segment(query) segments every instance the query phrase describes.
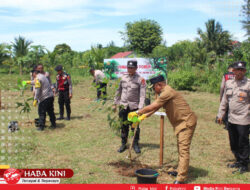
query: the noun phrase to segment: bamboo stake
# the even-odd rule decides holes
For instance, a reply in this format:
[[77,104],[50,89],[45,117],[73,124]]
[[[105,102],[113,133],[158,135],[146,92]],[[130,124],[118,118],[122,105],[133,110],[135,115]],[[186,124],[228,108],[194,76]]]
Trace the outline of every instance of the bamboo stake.
[[163,157],[164,143],[164,117],[162,114],[160,117],[160,166],[164,165],[163,164]]
[[0,91],[0,111],[2,107],[1,106],[1,88]]

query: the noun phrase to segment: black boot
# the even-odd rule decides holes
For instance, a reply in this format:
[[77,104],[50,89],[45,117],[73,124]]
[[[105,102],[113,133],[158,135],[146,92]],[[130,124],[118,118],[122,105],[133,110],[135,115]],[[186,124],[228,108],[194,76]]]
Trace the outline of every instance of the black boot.
[[57,120],[63,120],[65,118],[61,115],[58,119],[57,117]]
[[37,131],[43,131],[45,127],[43,126],[39,126],[38,128],[37,126]]
[[134,151],[138,154],[141,153],[141,149],[140,151],[138,140],[137,142],[136,139],[133,145],[133,147]]
[[70,118],[70,114],[67,114],[67,118],[64,120],[68,120],[69,122]]
[[248,167],[246,166],[241,165],[239,168],[240,169],[236,169],[238,170],[232,172],[233,174],[238,173],[243,174],[247,172],[248,172]]
[[230,168],[240,168],[241,164],[239,162],[235,162],[232,164],[228,164],[227,167]]
[[55,123],[51,125],[49,129],[53,129],[52,130],[56,128],[56,124]]
[[241,166],[239,169],[240,174],[242,174],[248,172],[248,166]]
[[178,174],[178,172],[176,171],[171,171],[167,172],[168,174],[169,175],[176,177]]
[[118,150],[116,150],[120,153],[124,152],[127,148],[126,146],[127,140],[128,139],[123,138],[122,140],[122,144]]

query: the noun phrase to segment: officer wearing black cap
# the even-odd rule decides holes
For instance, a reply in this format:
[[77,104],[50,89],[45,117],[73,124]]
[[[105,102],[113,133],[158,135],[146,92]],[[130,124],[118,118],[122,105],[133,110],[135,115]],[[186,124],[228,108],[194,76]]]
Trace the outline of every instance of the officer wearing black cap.
[[222,124],[222,119],[226,112],[228,107],[228,129],[230,144],[231,149],[235,157],[236,161],[234,163],[226,165],[230,168],[237,168],[235,172],[239,172],[240,174],[244,173],[248,171],[249,153],[249,138],[250,116],[249,112],[250,102],[250,80],[245,76],[246,72],[246,62],[239,61],[234,63],[233,72],[235,76],[233,80],[228,80],[226,83],[225,89],[222,100],[220,104],[219,110],[217,116],[219,124]]
[[[127,148],[126,146],[128,135],[130,123],[128,125],[127,117],[129,112],[134,111],[135,111],[142,108],[144,104],[146,92],[146,82],[144,78],[140,77],[140,75],[136,72],[137,68],[137,60],[129,60],[127,63],[127,69],[128,73],[123,75],[121,78],[120,83],[115,96],[113,109],[116,110],[117,105],[119,105],[120,109],[119,113],[119,117],[122,121],[121,132],[122,145],[121,146],[118,150],[119,153],[123,152]],[[137,133],[136,131],[133,147],[136,153],[140,153],[139,142],[139,140],[140,130],[138,126]]]
[[179,158],[178,168],[177,171],[168,172],[169,175],[177,176],[177,179],[173,183],[178,184],[185,183],[188,173],[189,162],[190,148],[192,137],[196,127],[197,119],[195,113],[191,110],[189,106],[181,95],[181,94],[176,91],[166,84],[165,78],[161,75],[159,75],[150,79],[150,82],[153,86],[155,93],[159,95],[158,97],[152,104],[141,109],[136,112],[128,113],[135,116],[140,116],[141,120],[142,120],[150,116],[160,108],[163,107],[165,110],[168,118],[174,128],[175,134],[177,137],[177,139]]
[[69,75],[65,72],[63,72],[63,68],[62,65],[58,65],[57,67],[56,65],[55,72],[56,70],[58,74],[56,77],[56,93],[59,92],[59,96],[58,100],[60,113],[60,117],[56,119],[59,120],[65,119],[64,118],[64,103],[66,108],[67,113],[67,117],[66,120],[70,120],[71,110],[70,104],[70,100],[72,97],[72,84],[70,75]]

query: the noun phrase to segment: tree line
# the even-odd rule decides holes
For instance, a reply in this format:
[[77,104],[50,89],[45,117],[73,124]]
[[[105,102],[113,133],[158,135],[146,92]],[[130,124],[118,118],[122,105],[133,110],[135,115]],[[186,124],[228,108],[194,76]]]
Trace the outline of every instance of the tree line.
[[[250,0],[245,0],[245,4],[242,7],[242,12],[243,20],[241,20],[243,27],[246,31],[246,36],[249,38],[243,42],[235,41],[229,31],[223,29],[222,24],[213,19],[209,19],[205,24],[205,30],[197,28],[197,38],[193,41],[186,40],[178,42],[169,47],[163,39],[163,31],[159,23],[153,20],[144,19],[137,21],[125,23],[125,30],[120,33],[124,42],[123,46],[119,47],[112,41],[105,46],[101,44],[97,44],[86,51],[82,52],[73,51],[70,46],[64,43],[56,45],[53,51],[49,51],[46,47],[39,45],[32,45],[33,42],[21,36],[17,37],[9,44],[0,43],[0,72],[17,73],[21,74],[29,72],[30,68],[34,65],[42,63],[48,71],[52,71],[55,65],[61,64],[69,70],[74,69],[85,71],[87,72],[88,68],[93,67],[99,69],[103,68],[103,59],[108,58],[119,52],[128,51],[133,51],[137,57],[167,57],[168,63],[169,81],[180,89],[185,89],[186,85],[190,90],[190,86],[202,90],[214,92],[220,80],[228,65],[238,60],[246,61],[249,69],[250,59],[250,39],[249,35],[250,27]],[[177,84],[179,80],[182,84]]]

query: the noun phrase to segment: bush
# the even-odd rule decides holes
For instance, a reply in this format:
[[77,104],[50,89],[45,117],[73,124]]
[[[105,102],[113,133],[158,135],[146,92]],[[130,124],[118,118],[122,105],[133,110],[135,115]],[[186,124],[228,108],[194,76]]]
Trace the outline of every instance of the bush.
[[168,82],[170,85],[171,86],[177,90],[192,90],[193,84],[194,86],[195,77],[194,73],[190,71],[174,71],[176,72],[172,72],[168,73]]

